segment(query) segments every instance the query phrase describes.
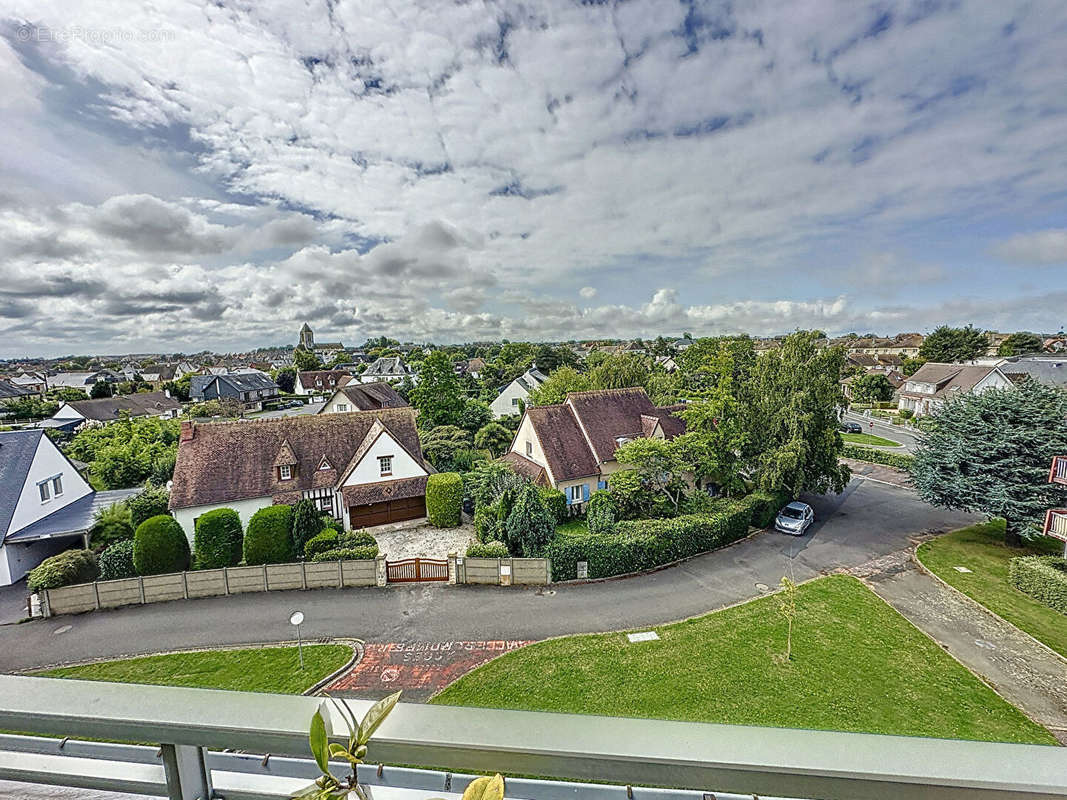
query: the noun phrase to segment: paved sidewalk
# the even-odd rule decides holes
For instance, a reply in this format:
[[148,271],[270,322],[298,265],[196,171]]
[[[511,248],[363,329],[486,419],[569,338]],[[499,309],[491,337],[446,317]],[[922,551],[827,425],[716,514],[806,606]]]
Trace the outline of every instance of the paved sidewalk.
[[996,691],[1036,721],[1050,729],[1062,743],[1067,744],[1067,662],[1039,644],[1010,624],[917,568],[911,559],[911,549],[875,560],[853,571],[894,608],[937,642],[948,652],[994,687]]

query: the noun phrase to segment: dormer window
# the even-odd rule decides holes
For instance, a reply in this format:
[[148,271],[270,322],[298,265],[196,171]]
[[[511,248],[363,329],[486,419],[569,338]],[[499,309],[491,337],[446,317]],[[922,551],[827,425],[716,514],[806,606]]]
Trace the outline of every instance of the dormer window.
[[633,440],[628,436],[619,436],[615,437],[616,445],[621,446]]
[[290,465],[281,465],[279,468],[279,476],[280,480],[285,481],[292,479],[292,469]]
[[380,469],[380,477],[392,476],[392,469],[393,455],[387,455],[378,457]]
[[332,469],[332,466],[326,458],[323,459],[319,466],[319,471],[324,471]]

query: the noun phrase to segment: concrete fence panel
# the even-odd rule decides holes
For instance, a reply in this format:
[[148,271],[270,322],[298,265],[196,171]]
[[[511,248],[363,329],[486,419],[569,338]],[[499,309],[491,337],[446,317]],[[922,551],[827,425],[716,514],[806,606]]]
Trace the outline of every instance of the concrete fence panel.
[[339,562],[305,562],[304,569],[307,589],[330,588],[340,588],[342,584],[342,568]]
[[122,606],[142,603],[142,598],[139,577],[130,578],[99,582],[97,586],[100,608],[114,608]]
[[245,567],[235,567],[227,568],[226,573],[229,594],[266,591],[265,577],[265,571],[263,566],[247,566]]
[[517,558],[512,560],[513,570],[513,583],[519,585],[543,585],[550,582],[550,559],[538,558]]
[[227,594],[226,579],[223,569],[211,569],[213,570],[193,571],[186,573],[187,593],[189,598],[209,597]]
[[377,585],[377,579],[376,560],[353,560],[342,562],[343,587],[370,586]]
[[185,598],[184,573],[175,573],[162,575],[146,576],[142,578],[144,589],[144,599],[145,603],[162,602]]
[[304,589],[304,575],[302,563],[290,563],[288,564],[272,564],[266,566],[266,574],[267,590]]
[[48,607],[52,614],[76,614],[95,609],[97,605],[95,590],[95,584],[82,584],[78,585],[47,590]]
[[500,585],[500,567],[501,559],[493,558],[466,558],[464,562],[464,582],[469,584],[488,585]]

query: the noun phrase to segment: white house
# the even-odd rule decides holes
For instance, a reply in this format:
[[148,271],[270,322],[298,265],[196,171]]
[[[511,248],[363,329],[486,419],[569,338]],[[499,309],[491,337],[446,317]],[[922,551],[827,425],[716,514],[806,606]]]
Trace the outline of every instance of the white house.
[[531,392],[547,380],[547,377],[533,366],[502,389],[499,395],[490,404],[490,408],[493,413],[494,418],[498,419],[502,417],[521,414],[523,410],[519,403],[524,404],[528,401]]
[[87,421],[104,423],[113,422],[125,416],[132,417],[152,417],[175,418],[180,414],[181,404],[164,391],[138,393],[91,400],[67,401],[62,403],[51,419],[54,424],[48,427],[68,427],[73,430],[77,425]]
[[391,383],[400,382],[409,377],[415,380],[413,373],[403,362],[401,358],[397,356],[381,357],[368,366],[366,370],[360,375],[360,382],[365,383],[371,383],[381,381],[387,381]]
[[321,409],[317,413],[322,414],[351,412],[403,407],[409,405],[388,382],[368,383],[370,384],[349,383],[334,391],[328,398]]
[[0,585],[11,585],[46,558],[73,547],[83,548],[96,511],[138,493],[140,489],[95,492],[78,472],[72,463],[40,429],[0,432],[0,569]]
[[359,528],[425,517],[425,484],[434,467],[424,460],[415,424],[415,409],[407,407],[378,410],[299,416],[249,422],[192,423],[183,421],[170,498],[170,509],[192,542],[196,519],[208,510],[227,507],[236,510],[245,526],[257,510],[276,504],[292,504],[303,498],[315,500],[320,510],[341,521],[346,528]]
[[899,393],[898,409],[912,411],[916,417],[933,413],[952,398],[963,394],[980,392],[990,388],[1008,388],[1014,384],[997,366],[968,365],[928,362],[920,367],[914,374],[908,377]]
[[294,393],[302,396],[315,395],[330,395],[338,388],[347,384],[353,380],[351,373],[343,370],[315,370],[298,372],[294,385]]

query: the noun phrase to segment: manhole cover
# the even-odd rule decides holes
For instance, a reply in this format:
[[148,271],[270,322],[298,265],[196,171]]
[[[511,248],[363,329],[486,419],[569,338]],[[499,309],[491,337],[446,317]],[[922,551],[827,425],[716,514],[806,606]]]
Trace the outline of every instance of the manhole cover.
[[770,591],[770,587],[763,583],[756,583],[755,588],[762,593],[766,593]]
[[58,627],[53,631],[53,635],[58,635],[63,634],[71,630],[73,626],[69,624]]
[[996,645],[986,640],[975,640],[975,644],[979,647],[985,649],[994,650],[996,649]]

